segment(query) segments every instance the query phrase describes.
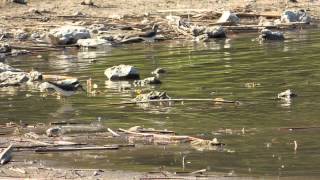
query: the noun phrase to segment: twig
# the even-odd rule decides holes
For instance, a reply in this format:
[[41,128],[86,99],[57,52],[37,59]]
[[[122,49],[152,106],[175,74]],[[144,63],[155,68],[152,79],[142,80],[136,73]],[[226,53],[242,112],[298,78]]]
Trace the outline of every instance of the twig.
[[39,148],[34,151],[36,152],[53,152],[70,151],[74,151],[91,150],[114,150],[119,149],[119,146],[115,145],[111,146],[101,146],[85,147],[77,147],[61,148]]
[[108,128],[107,129],[113,136],[117,137],[121,136],[112,130],[113,129]]

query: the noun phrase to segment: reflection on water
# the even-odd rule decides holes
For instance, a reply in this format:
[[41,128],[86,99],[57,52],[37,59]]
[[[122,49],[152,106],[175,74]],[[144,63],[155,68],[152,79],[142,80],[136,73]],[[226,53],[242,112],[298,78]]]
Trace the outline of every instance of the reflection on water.
[[[48,74],[67,75],[78,77],[84,86],[87,79],[92,78],[98,93],[93,96],[81,93],[59,100],[52,96],[42,97],[39,91],[20,88],[2,88],[0,92],[1,106],[0,117],[3,123],[9,121],[46,122],[65,120],[87,121],[92,122],[98,119],[104,126],[114,128],[126,128],[138,125],[148,127],[173,130],[180,134],[184,134],[211,139],[215,137],[226,144],[224,151],[197,150],[188,145],[150,146],[138,146],[137,148],[108,152],[73,153],[35,156],[39,159],[44,158],[53,164],[60,165],[58,161],[63,160],[66,166],[89,168],[113,168],[150,171],[162,167],[174,171],[207,169],[212,172],[231,173],[235,175],[246,175],[299,176],[304,175],[319,176],[320,157],[318,151],[320,144],[318,140],[319,136],[318,131],[279,131],[279,127],[302,127],[319,126],[319,114],[320,68],[319,56],[320,34],[316,31],[293,31],[286,34],[288,38],[283,42],[271,42],[260,44],[252,39],[256,39],[256,34],[231,35],[230,39],[201,43],[181,41],[163,42],[152,44],[134,44],[95,50],[71,50],[41,54],[43,58],[29,57],[9,59],[8,64],[26,70],[33,68]],[[109,82],[103,74],[105,69],[117,64],[129,64],[138,68],[142,77],[150,77],[150,72],[159,67],[164,68],[168,73],[160,79],[163,83],[159,86],[136,88],[128,81]],[[173,98],[222,98],[228,100],[238,100],[242,102],[240,106],[230,105],[218,105],[211,102],[191,102],[175,103],[169,106],[159,104],[123,105],[110,105],[112,104],[131,100],[138,92],[152,90],[165,91]],[[277,94],[287,89],[293,89],[299,96],[289,101],[274,101]],[[234,132],[242,128],[244,133],[215,133],[222,129]],[[294,141],[298,142],[298,149],[294,149]],[[182,166],[183,156],[186,163]]]

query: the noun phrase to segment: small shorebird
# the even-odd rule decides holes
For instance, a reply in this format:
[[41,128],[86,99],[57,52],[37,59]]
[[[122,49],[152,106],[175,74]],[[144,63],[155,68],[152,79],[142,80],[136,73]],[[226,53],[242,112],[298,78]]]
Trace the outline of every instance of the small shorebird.
[[67,79],[69,80],[65,80],[56,82],[45,82],[40,85],[40,91],[50,90],[54,90],[56,91],[58,95],[66,96],[70,96],[74,94],[78,89],[82,89],[83,91],[83,88],[77,79]]

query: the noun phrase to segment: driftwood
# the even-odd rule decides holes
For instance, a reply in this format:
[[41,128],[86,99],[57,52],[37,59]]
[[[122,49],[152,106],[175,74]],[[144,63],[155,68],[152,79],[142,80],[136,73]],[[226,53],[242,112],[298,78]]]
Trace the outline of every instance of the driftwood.
[[37,152],[42,152],[40,153],[49,152],[54,152],[71,151],[75,151],[92,150],[115,150],[119,149],[119,146],[117,145],[113,145],[111,146],[98,146],[82,147],[68,147],[62,148],[64,147],[58,148],[38,148],[34,151]]
[[13,149],[13,145],[12,144],[10,145],[5,149],[1,152],[0,157],[0,164],[3,165],[10,161],[12,156],[11,155]]

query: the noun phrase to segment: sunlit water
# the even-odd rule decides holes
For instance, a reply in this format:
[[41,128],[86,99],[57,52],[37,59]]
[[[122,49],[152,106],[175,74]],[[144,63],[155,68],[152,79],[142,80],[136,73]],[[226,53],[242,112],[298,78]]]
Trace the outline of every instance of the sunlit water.
[[[125,148],[117,151],[105,152],[68,153],[32,155],[28,159],[46,160],[52,165],[82,168],[100,168],[145,171],[152,171],[161,168],[171,171],[191,171],[205,168],[212,172],[250,176],[264,175],[279,176],[298,176],[303,175],[316,176],[320,175],[319,133],[320,129],[292,132],[278,130],[282,127],[309,127],[320,126],[319,118],[320,62],[320,34],[316,31],[286,32],[287,41],[261,44],[255,40],[256,34],[229,35],[229,39],[204,43],[197,43],[180,41],[162,42],[151,44],[136,44],[102,48],[97,50],[81,51],[70,50],[63,52],[43,53],[41,58],[35,56],[10,59],[6,62],[15,67],[27,70],[34,68],[46,74],[66,75],[78,77],[84,86],[87,79],[91,78],[98,86],[99,93],[94,96],[81,92],[71,97],[59,99],[55,96],[44,97],[38,90],[30,88],[2,88],[0,92],[1,105],[0,116],[2,123],[22,120],[30,123],[69,120],[76,120],[95,122],[100,121],[104,126],[114,128],[127,128],[137,125],[156,128],[173,130],[182,135],[190,135],[210,139],[215,137],[226,144],[224,151],[199,151],[187,145],[164,146],[140,145],[136,148]],[[171,106],[161,106],[143,107],[136,105],[109,105],[113,103],[132,100],[136,93],[136,89],[148,90],[153,89],[167,92],[169,96],[176,98],[221,98],[241,101],[242,105],[215,105],[210,102],[192,102],[176,103]],[[106,68],[119,64],[130,64],[138,68],[143,78],[151,76],[150,72],[158,67],[166,69],[168,73],[161,79],[163,83],[160,85],[142,88],[128,88],[122,91],[120,87],[130,87],[130,82],[109,83],[103,73]],[[289,102],[277,101],[273,100],[277,93],[290,88],[300,96]],[[248,83],[256,83],[257,87],[248,87]],[[294,141],[298,142],[298,149],[294,150]],[[182,161],[185,156],[185,169],[183,169]]]

